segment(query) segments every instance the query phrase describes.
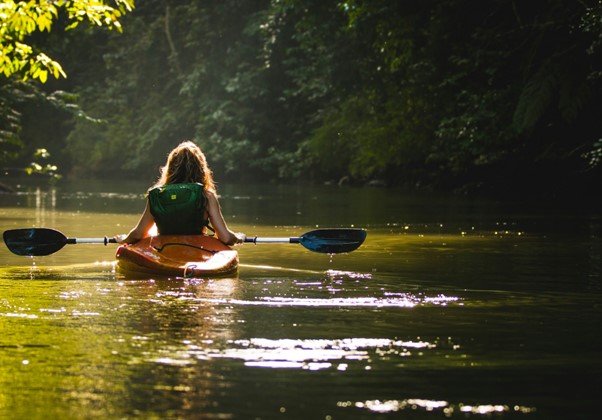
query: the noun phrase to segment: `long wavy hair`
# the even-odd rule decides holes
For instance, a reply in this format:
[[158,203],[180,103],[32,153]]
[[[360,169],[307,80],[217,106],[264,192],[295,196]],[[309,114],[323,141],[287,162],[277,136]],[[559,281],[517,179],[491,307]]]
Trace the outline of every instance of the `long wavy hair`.
[[187,183],[192,183],[197,182],[203,184],[206,191],[216,191],[212,172],[207,163],[205,155],[199,147],[192,141],[183,141],[169,153],[165,166],[161,167],[161,176],[152,188],[166,184]]

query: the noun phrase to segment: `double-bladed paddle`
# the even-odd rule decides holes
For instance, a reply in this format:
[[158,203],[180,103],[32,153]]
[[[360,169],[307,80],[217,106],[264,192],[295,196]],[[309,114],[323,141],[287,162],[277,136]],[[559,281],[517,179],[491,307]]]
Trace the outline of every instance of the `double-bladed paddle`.
[[[112,238],[68,238],[62,233],[56,230],[47,228],[25,228],[5,231],[3,235],[4,241],[10,251],[17,255],[24,256],[43,256],[52,254],[58,251],[68,244],[88,243],[105,244],[117,242]],[[338,228],[336,229],[319,229],[308,232],[298,237],[282,238],[247,238],[244,242],[253,243],[297,243],[314,252],[332,254],[351,252],[356,249],[364,242],[367,233],[364,229],[350,228]]]

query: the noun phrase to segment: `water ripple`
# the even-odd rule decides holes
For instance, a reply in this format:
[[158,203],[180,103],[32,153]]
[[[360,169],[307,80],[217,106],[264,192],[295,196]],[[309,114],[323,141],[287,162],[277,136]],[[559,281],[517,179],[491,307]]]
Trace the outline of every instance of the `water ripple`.
[[282,306],[305,307],[366,307],[377,308],[388,307],[411,308],[421,305],[445,305],[459,301],[459,297],[452,297],[443,295],[433,296],[418,296],[411,294],[395,294],[395,296],[380,297],[316,298],[272,297],[264,297],[257,300],[231,299],[191,298],[187,299],[214,304],[229,305],[258,306]]
[[149,361],[156,363],[178,366],[193,364],[200,360],[219,359],[234,359],[244,361],[245,366],[267,368],[298,368],[308,370],[317,370],[335,368],[340,371],[346,370],[350,361],[367,363],[365,369],[370,371],[370,363],[382,356],[390,357],[395,356],[403,358],[412,356],[414,351],[421,352],[427,350],[432,350],[438,347],[437,343],[419,340],[415,341],[407,341],[383,338],[308,339],[280,339],[252,338],[246,339],[230,340],[226,342],[226,348],[215,348],[212,341],[196,344],[185,342],[186,347],[177,351],[169,350],[168,355],[164,352]]
[[412,398],[401,400],[370,400],[354,402],[348,401],[337,402],[337,406],[345,408],[352,407],[363,409],[378,413],[390,413],[408,410],[423,410],[429,412],[440,410],[444,413],[446,417],[450,417],[457,412],[467,415],[481,415],[489,417],[495,414],[501,414],[507,412],[513,412],[521,414],[529,414],[535,412],[535,408],[516,405],[511,407],[503,404],[482,404],[472,405],[460,403],[454,404],[444,401]]

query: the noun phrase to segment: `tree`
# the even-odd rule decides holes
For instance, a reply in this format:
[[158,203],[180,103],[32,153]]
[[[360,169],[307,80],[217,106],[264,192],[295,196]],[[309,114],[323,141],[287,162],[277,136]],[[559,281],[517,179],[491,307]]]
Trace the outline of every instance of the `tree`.
[[[350,177],[355,183],[377,178],[393,184],[448,189],[492,188],[523,186],[532,190],[572,183],[584,185],[602,171],[602,139],[598,121],[602,106],[600,87],[601,3],[597,0],[533,0],[525,3],[512,0],[407,0],[394,2],[387,0],[201,0],[186,2],[165,0],[145,2],[122,20],[128,31],[93,31],[49,41],[48,49],[70,68],[69,89],[77,95],[78,105],[104,124],[92,124],[78,117],[70,120],[56,140],[78,174],[99,176],[128,172],[128,177],[155,174],[160,158],[180,140],[195,139],[203,147],[220,179],[289,179],[334,180]],[[30,138],[41,137],[30,131],[34,125],[40,134],[51,132],[38,122],[39,113],[30,113],[36,117],[24,130]],[[4,112],[12,106],[0,93],[0,105],[9,127],[16,115]],[[68,28],[68,14],[59,12],[59,23]],[[15,90],[0,81],[0,92]],[[45,87],[59,82],[50,78]]]
[[49,73],[56,78],[66,75],[60,64],[38,49],[26,41],[36,32],[50,32],[53,25],[62,17],[61,13],[66,14],[67,30],[75,28],[83,21],[121,31],[120,19],[126,11],[131,11],[134,6],[134,0],[112,0],[113,6],[102,0],[92,0],[18,1],[8,0],[0,2],[0,72],[7,78],[19,73],[24,81],[29,78],[38,79],[43,83],[47,80]]
[[[175,1],[141,3],[135,15],[130,16],[125,24],[130,29],[124,34],[125,43],[109,35],[105,48],[102,66],[88,67],[86,81],[78,88],[83,106],[96,116],[106,120],[107,124],[100,126],[78,121],[66,142],[74,162],[81,162],[73,171],[89,174],[128,172],[132,175],[148,176],[155,175],[157,162],[181,140],[196,139],[209,156],[214,170],[237,175],[241,172],[256,174],[266,170],[266,165],[259,164],[259,158],[268,155],[267,149],[274,136],[262,136],[274,120],[269,113],[267,84],[260,54],[262,43],[258,32],[268,0],[214,0],[210,1],[179,2]],[[253,171],[248,170],[250,164],[256,164]]]
[[325,104],[321,126],[315,130],[312,141],[315,152],[326,157],[325,162],[342,162],[346,168],[339,168],[338,176],[349,174],[366,177],[385,177],[392,181],[434,185],[443,189],[470,184],[474,187],[487,183],[512,189],[519,186],[549,185],[552,190],[564,183],[586,183],[591,162],[598,162],[600,133],[598,120],[601,109],[599,75],[600,1],[539,0],[530,2],[465,0],[392,2],[384,0],[349,0],[340,4],[349,19],[347,41],[364,56],[357,57],[352,70],[349,61],[343,63],[358,75],[357,90],[348,94],[335,82],[339,100]]
[[66,74],[59,62],[51,57],[38,46],[43,33],[49,34],[54,25],[61,25],[66,31],[75,28],[82,22],[86,21],[93,25],[102,26],[121,31],[120,17],[134,8],[134,0],[87,0],[19,1],[8,0],[0,2],[0,72],[4,77],[0,82],[0,109],[2,113],[0,117],[0,162],[15,159],[19,150],[24,145],[21,138],[22,124],[20,106],[31,99],[39,99],[64,109],[78,109],[73,103],[65,99],[69,96],[61,92],[47,93],[31,80],[46,83],[49,75],[66,78]]

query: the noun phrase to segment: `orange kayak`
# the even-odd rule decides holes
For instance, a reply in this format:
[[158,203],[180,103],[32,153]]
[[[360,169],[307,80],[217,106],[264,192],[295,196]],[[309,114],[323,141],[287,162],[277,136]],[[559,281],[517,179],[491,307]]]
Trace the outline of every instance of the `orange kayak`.
[[117,267],[123,272],[135,274],[151,274],[184,277],[206,277],[226,275],[238,271],[238,252],[234,250],[217,239],[213,237],[201,235],[160,235],[145,238],[135,244],[119,246],[115,255],[118,261]]

